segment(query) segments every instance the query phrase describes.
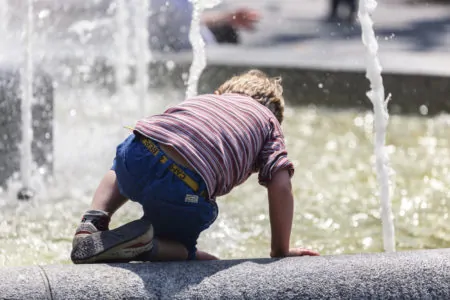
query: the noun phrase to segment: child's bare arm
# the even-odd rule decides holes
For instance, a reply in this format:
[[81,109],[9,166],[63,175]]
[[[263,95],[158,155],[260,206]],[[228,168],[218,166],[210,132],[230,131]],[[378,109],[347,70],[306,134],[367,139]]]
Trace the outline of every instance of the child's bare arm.
[[269,211],[272,237],[271,244],[271,257],[287,256],[289,252],[290,235],[291,231],[293,215],[293,198],[290,178],[289,173],[286,169],[284,169],[277,172],[273,175],[272,179],[268,184]]
[[291,182],[288,170],[282,169],[277,172],[273,175],[272,179],[268,184],[269,211],[272,237],[271,244],[271,257],[297,256],[306,255],[320,255],[317,252],[301,248],[290,248],[290,237],[293,217],[294,205]]

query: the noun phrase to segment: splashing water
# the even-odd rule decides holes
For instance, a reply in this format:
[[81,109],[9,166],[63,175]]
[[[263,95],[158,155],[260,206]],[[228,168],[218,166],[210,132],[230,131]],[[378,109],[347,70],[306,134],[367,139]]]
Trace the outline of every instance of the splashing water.
[[131,5],[135,10],[133,19],[135,28],[134,33],[134,44],[136,59],[136,86],[137,94],[140,100],[140,104],[142,111],[145,111],[146,101],[148,95],[149,77],[148,69],[151,58],[151,51],[148,45],[149,38],[148,27],[147,25],[148,21],[150,5],[150,1],[134,0]]
[[128,22],[129,16],[125,0],[116,0],[116,10],[115,14],[116,22],[117,29],[114,37],[118,55],[116,56],[115,61],[115,83],[117,92],[120,96],[124,96],[124,88],[126,85],[129,75],[129,69],[128,64],[130,55],[128,49],[128,39],[129,35]]
[[[116,32],[114,38],[118,54],[115,58],[115,83],[118,98],[124,99],[135,96],[139,98],[139,106],[138,110],[145,113],[149,90],[149,66],[152,56],[151,50],[148,46],[149,37],[148,26],[148,21],[150,5],[149,1],[134,0],[129,2],[124,0],[115,0],[116,10],[115,14]],[[135,74],[135,82],[133,88],[130,87],[130,66],[134,64]]]
[[6,0],[0,0],[0,35],[3,39],[4,38],[7,36],[8,32],[9,12],[9,8],[8,1]]
[[377,56],[378,48],[378,43],[375,36],[373,28],[373,22],[370,15],[376,9],[377,3],[375,0],[360,0],[358,16],[360,20],[362,31],[362,41],[367,50],[367,69],[366,76],[369,80],[371,85],[371,90],[366,94],[373,104],[374,110],[375,149],[377,176],[380,188],[381,215],[383,230],[383,238],[384,250],[388,252],[395,252],[395,241],[394,228],[390,197],[389,184],[389,169],[388,165],[389,161],[385,146],[386,132],[389,116],[387,109],[387,105],[390,99],[390,95],[386,100],[385,98],[383,82],[381,74],[382,68]]
[[219,4],[221,0],[189,0],[193,5],[192,18],[189,35],[189,40],[191,44],[193,53],[193,59],[190,68],[188,81],[188,85],[186,93],[186,97],[191,97],[197,95],[198,81],[203,70],[206,66],[206,61],[205,42],[201,34],[201,26],[200,21],[201,15],[205,9],[211,8]]
[[24,38],[25,51],[24,56],[24,67],[22,68],[21,81],[22,96],[21,103],[22,131],[21,157],[20,164],[21,179],[23,187],[30,188],[32,160],[32,153],[31,144],[33,139],[32,118],[33,90],[33,73],[34,75],[32,54],[33,52],[33,44],[32,40],[33,32],[33,0],[28,0],[28,6],[26,26]]

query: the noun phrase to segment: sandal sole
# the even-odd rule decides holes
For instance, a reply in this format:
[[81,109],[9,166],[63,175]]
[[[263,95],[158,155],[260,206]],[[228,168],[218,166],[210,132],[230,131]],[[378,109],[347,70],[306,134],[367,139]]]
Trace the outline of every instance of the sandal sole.
[[128,261],[143,252],[151,250],[152,246],[153,232],[153,228],[150,222],[142,219],[139,219],[123,225],[115,229],[106,231],[99,231],[81,238],[75,244],[71,253],[71,259],[75,264],[99,262],[118,261]]

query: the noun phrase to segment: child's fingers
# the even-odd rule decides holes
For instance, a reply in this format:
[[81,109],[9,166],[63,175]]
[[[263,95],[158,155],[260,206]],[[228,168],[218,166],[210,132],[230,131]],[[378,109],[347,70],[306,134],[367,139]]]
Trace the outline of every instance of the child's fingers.
[[313,250],[302,248],[294,248],[290,250],[289,256],[320,256],[319,252]]
[[260,14],[258,12],[254,11],[249,11],[251,12],[247,12],[246,17],[249,20],[255,22],[260,20],[261,18]]
[[251,30],[255,28],[255,23],[256,23],[260,20],[260,16],[258,12],[250,10],[244,9],[240,10],[239,10],[232,14],[233,15],[232,20],[232,24],[233,22],[234,26],[241,27],[246,29]]
[[209,253],[199,250],[197,250],[196,253],[196,259],[199,260],[219,260],[219,258]]
[[320,253],[319,252],[307,249],[303,250],[303,255],[312,256],[320,256]]

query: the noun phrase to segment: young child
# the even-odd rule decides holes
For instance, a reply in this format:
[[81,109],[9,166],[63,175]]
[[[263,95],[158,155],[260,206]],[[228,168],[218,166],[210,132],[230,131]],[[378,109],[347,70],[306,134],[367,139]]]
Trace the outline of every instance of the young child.
[[[283,135],[280,125],[283,119],[284,103],[280,78],[268,78],[262,71],[252,70],[241,75],[233,77],[221,85],[215,93],[190,98],[159,115],[152,116],[138,121],[131,135],[118,146],[112,168],[107,172],[95,193],[90,210],[85,213],[74,237],[71,259],[75,263],[112,262],[137,260],[156,261],[196,259],[201,260],[218,259],[213,255],[196,249],[197,240],[201,232],[209,227],[216,219],[218,212],[216,198],[229,193],[234,187],[243,183],[253,173],[258,172],[259,183],[267,188],[268,194],[271,231],[271,257],[319,255],[316,251],[289,247],[294,205],[290,179],[294,171],[293,165],[288,159]],[[108,228],[110,218],[128,199],[135,201],[143,205],[144,217],[112,230]]]

